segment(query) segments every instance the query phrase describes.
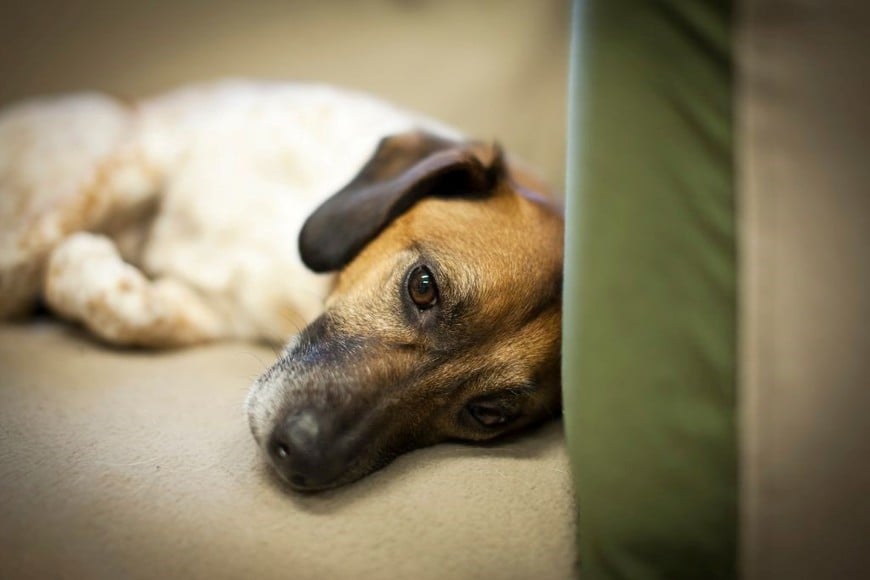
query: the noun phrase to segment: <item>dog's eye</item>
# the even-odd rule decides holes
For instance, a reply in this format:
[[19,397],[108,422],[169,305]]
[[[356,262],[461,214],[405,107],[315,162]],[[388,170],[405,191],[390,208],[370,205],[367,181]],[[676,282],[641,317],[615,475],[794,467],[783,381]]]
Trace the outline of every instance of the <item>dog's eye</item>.
[[436,304],[438,299],[438,289],[433,275],[429,269],[424,266],[417,266],[411,273],[408,279],[408,293],[411,299],[417,307],[424,310],[430,308]]
[[514,417],[501,406],[493,402],[480,401],[480,402],[470,403],[467,407],[468,412],[477,422],[486,427],[495,427],[503,425],[510,421]]

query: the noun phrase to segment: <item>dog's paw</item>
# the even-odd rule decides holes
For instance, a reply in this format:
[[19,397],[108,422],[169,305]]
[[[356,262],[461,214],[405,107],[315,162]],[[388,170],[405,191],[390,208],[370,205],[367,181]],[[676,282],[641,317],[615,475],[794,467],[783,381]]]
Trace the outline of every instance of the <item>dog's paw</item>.
[[52,249],[71,233],[96,226],[110,209],[130,199],[128,206],[154,191],[156,179],[139,167],[142,163],[130,153],[120,156],[119,152],[130,139],[133,114],[128,106],[110,97],[96,94],[78,94],[69,96],[31,99],[0,110],[0,318],[26,314],[38,298],[45,263]]
[[65,318],[81,322],[99,337],[113,344],[164,347],[191,344],[216,339],[224,334],[220,317],[205,304],[197,294],[182,284],[168,279],[151,281],[140,270],[122,260],[115,245],[106,237],[84,233],[77,233],[67,239],[55,249],[50,258],[45,278],[45,298],[50,308]]

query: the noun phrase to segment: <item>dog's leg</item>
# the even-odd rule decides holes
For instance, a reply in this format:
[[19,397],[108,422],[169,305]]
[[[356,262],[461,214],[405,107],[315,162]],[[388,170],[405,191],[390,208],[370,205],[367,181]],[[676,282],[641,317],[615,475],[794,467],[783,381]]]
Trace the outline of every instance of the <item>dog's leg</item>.
[[212,310],[198,294],[182,283],[169,279],[148,280],[138,269],[122,260],[115,245],[107,237],[84,233],[78,233],[68,238],[51,253],[45,280],[45,297],[50,307],[64,317],[81,322],[91,331],[105,340],[114,344],[159,347],[186,345],[215,339],[226,335],[226,329],[220,316]]

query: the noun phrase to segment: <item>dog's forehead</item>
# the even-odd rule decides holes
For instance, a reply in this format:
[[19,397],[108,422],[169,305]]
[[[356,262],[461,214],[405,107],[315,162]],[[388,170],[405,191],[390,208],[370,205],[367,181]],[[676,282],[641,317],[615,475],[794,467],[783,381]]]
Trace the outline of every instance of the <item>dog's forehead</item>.
[[455,291],[469,298],[480,297],[481,315],[496,315],[496,310],[513,308],[518,303],[528,306],[551,299],[561,286],[562,254],[562,220],[557,211],[536,200],[524,198],[510,189],[487,197],[434,197],[421,200],[384,230],[341,273],[336,290],[339,295],[369,293],[377,288],[379,294],[389,280],[404,274],[405,269],[419,261],[436,267]]
[[479,199],[426,199],[407,215],[404,236],[423,249],[431,249],[435,258],[462,280],[485,289],[510,284],[523,283],[529,291],[540,292],[543,286],[551,286],[562,274],[562,224],[559,216],[547,207],[510,192],[489,198]]

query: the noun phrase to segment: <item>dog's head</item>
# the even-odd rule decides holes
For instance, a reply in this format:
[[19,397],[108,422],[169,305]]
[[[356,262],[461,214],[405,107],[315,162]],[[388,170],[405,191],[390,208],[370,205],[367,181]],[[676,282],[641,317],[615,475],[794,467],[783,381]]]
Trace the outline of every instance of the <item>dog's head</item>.
[[296,489],[321,489],[348,483],[382,466],[404,451],[450,439],[485,441],[558,414],[560,402],[560,346],[563,218],[560,210],[511,176],[498,146],[452,142],[423,133],[409,133],[386,138],[358,175],[310,216],[300,235],[301,258],[315,271],[341,270],[323,314],[292,340],[275,364],[255,382],[247,403],[251,432],[280,476]]

